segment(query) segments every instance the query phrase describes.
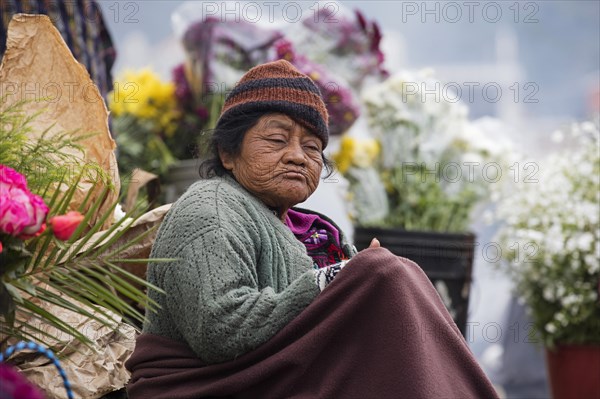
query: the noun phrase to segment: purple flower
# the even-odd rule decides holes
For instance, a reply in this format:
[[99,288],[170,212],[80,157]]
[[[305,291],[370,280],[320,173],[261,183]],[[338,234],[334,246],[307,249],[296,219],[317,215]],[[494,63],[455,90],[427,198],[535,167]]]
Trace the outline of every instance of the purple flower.
[[223,83],[236,83],[234,82],[224,82],[225,78],[219,74],[220,70],[233,68],[240,71],[240,76],[249,69],[268,60],[268,54],[274,42],[282,37],[281,33],[261,28],[254,24],[244,21],[221,21],[214,18],[207,18],[206,20],[197,22],[190,26],[183,36],[183,44],[187,54],[188,62],[186,68],[189,72],[186,75],[194,96],[201,97],[208,91],[207,87],[216,84],[220,87]]
[[387,77],[389,73],[383,68],[384,55],[380,48],[382,35],[377,23],[368,21],[360,11],[355,10],[355,20],[334,14],[334,10],[327,8],[319,9],[315,16],[310,16],[303,20],[303,24],[309,31],[312,38],[321,37],[323,42],[332,42],[324,54],[319,54],[319,59],[324,59],[329,68],[339,64],[339,56],[351,59],[352,66],[351,71],[351,76],[347,76],[348,81],[354,87],[358,89],[367,76]]
[[5,363],[0,363],[0,398],[11,399],[27,398],[30,399],[43,399],[45,396],[36,386],[31,383],[12,366]]
[[209,115],[208,109],[207,108],[203,106],[200,106],[196,108],[195,112],[198,117],[202,120],[204,120],[208,119]]
[[285,39],[279,39],[274,45],[276,52],[277,59],[284,59],[292,63],[296,55],[293,48],[292,43]]
[[295,52],[291,43],[284,38],[275,43],[276,52],[278,59],[284,58],[297,67],[299,71],[309,76],[315,83],[319,89],[326,105],[329,115],[329,129],[331,135],[342,135],[355,121],[359,115],[359,106],[351,89],[342,81],[336,78],[324,67]]
[[324,241],[328,238],[326,230],[322,229],[316,230],[317,229],[312,229],[311,231],[311,235],[303,241],[306,243],[317,245]]
[[185,67],[183,63],[173,69],[172,73],[173,81],[175,85],[175,95],[177,100],[179,104],[186,104],[192,100],[192,93],[189,84],[185,75]]

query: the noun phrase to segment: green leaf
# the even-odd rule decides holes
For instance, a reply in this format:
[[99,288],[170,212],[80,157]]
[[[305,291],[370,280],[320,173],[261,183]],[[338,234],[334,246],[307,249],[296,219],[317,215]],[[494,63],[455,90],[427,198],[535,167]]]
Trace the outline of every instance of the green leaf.
[[29,300],[24,300],[23,304],[24,308],[30,310],[35,314],[40,316],[52,326],[63,332],[64,332],[74,337],[81,342],[88,345],[92,345],[92,341],[89,338],[82,334],[76,329],[72,327],[68,324],[56,316],[50,313]]
[[28,278],[23,278],[19,280],[17,280],[18,284],[18,287],[26,292],[32,296],[36,297],[37,291],[36,293],[36,288]]
[[4,283],[3,285],[12,298],[15,303],[19,304],[23,304],[23,299],[18,289],[15,288],[13,284],[9,283]]
[[15,310],[16,308],[13,298],[7,287],[4,283],[0,281],[0,314],[6,321],[8,325],[12,326],[14,323]]

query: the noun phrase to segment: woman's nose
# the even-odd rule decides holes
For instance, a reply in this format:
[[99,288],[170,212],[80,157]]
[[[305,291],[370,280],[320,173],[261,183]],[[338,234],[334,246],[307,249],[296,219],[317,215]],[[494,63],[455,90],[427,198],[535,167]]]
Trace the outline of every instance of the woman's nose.
[[300,143],[298,143],[294,141],[290,141],[286,147],[284,155],[284,159],[283,159],[285,163],[293,163],[299,165],[304,165],[306,160],[304,151]]

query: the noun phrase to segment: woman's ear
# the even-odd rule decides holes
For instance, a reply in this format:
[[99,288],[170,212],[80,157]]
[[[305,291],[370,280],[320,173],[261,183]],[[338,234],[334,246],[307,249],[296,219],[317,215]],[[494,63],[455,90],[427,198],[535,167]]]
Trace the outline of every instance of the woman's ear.
[[221,149],[219,149],[219,156],[223,165],[223,167],[227,170],[232,171],[234,168],[234,157],[230,154],[225,152]]

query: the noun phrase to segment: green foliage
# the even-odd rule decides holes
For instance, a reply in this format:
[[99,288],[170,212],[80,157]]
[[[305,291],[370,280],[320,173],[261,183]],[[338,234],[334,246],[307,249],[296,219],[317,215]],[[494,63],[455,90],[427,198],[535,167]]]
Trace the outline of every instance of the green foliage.
[[[43,320],[47,324],[87,344],[91,344],[88,338],[55,315],[44,310],[39,303],[49,303],[90,318],[115,329],[119,323],[114,316],[119,315],[132,322],[142,322],[145,318],[131,303],[137,304],[152,310],[158,305],[148,299],[143,288],[157,289],[117,265],[130,260],[121,259],[121,254],[153,231],[147,231],[125,243],[118,242],[133,221],[130,214],[113,224],[108,230],[99,232],[102,225],[112,213],[107,213],[87,231],[83,228],[100,205],[100,198],[93,205],[78,229],[67,243],[58,242],[51,234],[43,234],[28,241],[24,251],[34,256],[24,256],[22,261],[2,275],[2,289],[10,295],[9,306],[1,315],[0,333],[22,339],[38,340],[42,337],[52,341],[58,338],[50,333],[15,323],[15,311],[24,316]],[[74,190],[59,196],[49,204],[51,209],[62,208],[71,200]]]
[[[40,235],[24,241],[4,234],[0,237],[4,249],[0,254],[0,335],[41,342],[49,346],[68,335],[88,345],[92,344],[89,338],[55,314],[45,308],[44,304],[55,305],[54,309],[67,309],[111,328],[117,328],[119,316],[137,325],[145,319],[137,306],[152,310],[157,309],[157,304],[149,299],[144,291],[157,288],[123,269],[120,265],[127,262],[144,262],[148,260],[123,258],[128,249],[150,235],[153,230],[147,230],[125,241],[121,239],[131,228],[134,221],[141,214],[136,208],[102,232],[102,226],[112,219],[117,202],[103,215],[95,218],[109,190],[115,189],[108,183],[107,175],[98,164],[81,164],[82,147],[66,133],[50,137],[48,128],[39,140],[31,140],[32,129],[31,123],[37,115],[27,116],[20,103],[7,108],[0,115],[0,163],[10,166],[26,176],[30,190],[43,197],[50,210],[49,215],[67,212],[80,183],[102,184],[106,189],[94,199],[89,195],[80,204],[79,211],[85,211],[84,219],[68,241],[60,242],[48,230]],[[55,328],[58,332],[35,327],[34,319]],[[29,320],[24,325],[18,320]]]
[[160,135],[155,133],[156,128],[153,126],[152,121],[137,118],[132,115],[126,114],[113,119],[113,128],[118,133],[116,139],[119,151],[119,170],[122,175],[130,174],[135,168],[139,168],[154,173],[161,175],[167,172],[168,168],[177,161],[173,154]]
[[47,127],[35,141],[30,139],[34,133],[31,124],[41,113],[29,115],[22,109],[25,102],[21,101],[9,106],[0,115],[0,162],[18,171],[27,177],[29,189],[42,196],[46,201],[52,194],[54,186],[50,184],[60,181],[69,186],[83,172],[82,180],[101,181],[105,184],[111,184],[107,174],[100,165],[90,163],[82,164],[83,148],[80,142],[94,135],[93,134],[81,135],[76,138],[72,138],[72,132],[62,132],[49,134],[53,126]]
[[388,217],[382,221],[382,225],[391,227],[402,226],[408,230],[427,230],[447,232],[460,232],[467,231],[469,226],[469,213],[480,198],[474,189],[467,187],[452,196],[447,194],[440,183],[441,179],[439,175],[432,175],[422,164],[412,166],[410,173],[406,173],[406,168],[398,168],[392,169],[390,174],[384,175],[384,184],[387,188],[390,205],[390,211]]

